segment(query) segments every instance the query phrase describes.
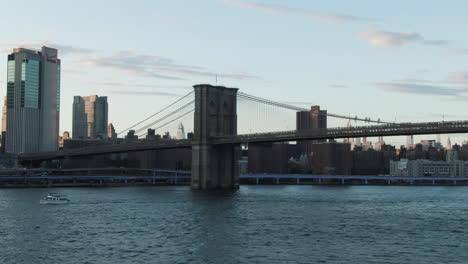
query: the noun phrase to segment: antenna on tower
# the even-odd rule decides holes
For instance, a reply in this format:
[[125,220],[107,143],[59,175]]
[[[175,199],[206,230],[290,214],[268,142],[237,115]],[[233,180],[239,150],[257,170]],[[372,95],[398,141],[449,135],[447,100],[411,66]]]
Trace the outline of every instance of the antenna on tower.
[[216,81],[216,86],[218,83],[218,75],[216,73],[215,77]]

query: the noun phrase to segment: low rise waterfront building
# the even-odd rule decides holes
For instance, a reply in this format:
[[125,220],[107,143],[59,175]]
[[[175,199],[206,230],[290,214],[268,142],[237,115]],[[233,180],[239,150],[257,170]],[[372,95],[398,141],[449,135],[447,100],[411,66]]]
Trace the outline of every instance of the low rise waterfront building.
[[398,161],[396,161],[390,160],[390,175],[392,176],[396,176],[403,177],[408,176],[408,168],[407,170],[408,164],[408,159],[402,159]]
[[468,161],[455,160],[447,161],[434,161],[422,159],[416,160],[403,160],[398,161],[390,161],[390,175],[395,176],[423,177],[425,176],[432,177],[468,177]]

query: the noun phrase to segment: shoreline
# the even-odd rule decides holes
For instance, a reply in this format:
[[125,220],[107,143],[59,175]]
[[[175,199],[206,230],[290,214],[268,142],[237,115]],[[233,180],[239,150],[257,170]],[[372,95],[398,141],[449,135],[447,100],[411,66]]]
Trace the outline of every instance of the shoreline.
[[[160,182],[153,183],[151,182],[143,182],[139,181],[139,182],[94,182],[83,182],[51,183],[44,182],[42,183],[16,183],[0,184],[0,189],[18,189],[41,188],[106,188],[123,187],[156,186],[160,187],[167,186],[190,186],[190,182],[180,182],[176,183]],[[268,182],[260,183],[240,182],[241,186],[284,186],[327,186],[331,187],[346,186],[412,186],[425,187],[434,186],[457,187],[464,187],[468,186],[468,183],[459,183],[455,184],[448,182],[443,183],[439,182],[434,184],[430,183],[420,183],[398,182],[384,183],[372,182],[366,183],[368,184],[357,182],[350,182],[342,184],[341,182],[330,182],[326,183],[308,182],[295,183],[289,182],[278,183]]]
[[[137,186],[158,186],[181,185],[190,185],[191,177],[190,171],[185,171],[150,169],[89,169],[85,170],[52,170],[24,171],[28,174],[16,171],[12,171],[8,174],[0,176],[0,188],[41,188],[64,187],[114,187]],[[369,185],[396,186],[468,186],[468,178],[442,177],[421,176],[417,177],[378,175],[324,175],[302,174],[241,174],[239,178],[239,184],[244,185],[313,185],[336,186]]]

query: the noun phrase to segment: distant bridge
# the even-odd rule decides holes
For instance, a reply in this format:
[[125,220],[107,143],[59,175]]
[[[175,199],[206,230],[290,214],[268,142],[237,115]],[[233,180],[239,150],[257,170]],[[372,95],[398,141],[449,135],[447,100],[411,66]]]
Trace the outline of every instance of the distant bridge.
[[[265,133],[257,133],[238,135],[237,130],[237,99],[249,100],[261,104],[283,108],[295,111],[304,111],[304,109],[240,93],[238,95],[238,89],[207,85],[195,85],[195,99],[149,125],[165,120],[166,124],[174,121],[194,111],[194,135],[192,140],[144,140],[132,143],[109,145],[100,145],[89,147],[52,152],[32,153],[22,153],[18,158],[21,163],[26,164],[41,161],[85,157],[91,157],[97,155],[161,149],[192,148],[192,172],[191,185],[195,189],[237,188],[239,184],[239,174],[238,161],[240,157],[240,144],[275,142],[285,142],[311,140],[365,137],[415,135],[455,133],[468,133],[468,121],[429,122],[421,123],[394,123],[357,117],[348,119],[377,123],[379,125],[338,128],[299,130]],[[330,116],[341,118],[348,118],[342,115],[328,114]],[[135,124],[140,124],[159,113],[159,112]],[[179,116],[167,122],[169,117]],[[143,131],[147,126],[136,131]],[[181,98],[187,98],[189,94]]]

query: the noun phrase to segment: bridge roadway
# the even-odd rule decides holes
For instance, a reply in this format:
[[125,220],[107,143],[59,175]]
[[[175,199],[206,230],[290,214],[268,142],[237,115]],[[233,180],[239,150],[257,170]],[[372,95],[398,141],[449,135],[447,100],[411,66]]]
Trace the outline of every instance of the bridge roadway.
[[389,136],[417,135],[438,134],[468,133],[468,121],[450,121],[448,122],[405,123],[391,124],[372,126],[364,126],[337,128],[306,130],[296,130],[277,132],[250,134],[232,136],[218,137],[213,138],[212,144],[228,144],[251,143],[285,142],[307,140],[333,139],[346,138]]
[[[340,128],[317,129],[313,130],[289,131],[238,135],[218,137],[212,137],[208,143],[216,145],[229,144],[259,143],[278,142],[284,142],[308,140],[331,139],[366,137],[389,136],[437,134],[468,133],[468,121],[449,121],[446,122],[405,123],[378,125],[379,126],[363,126]],[[18,156],[18,161],[31,161],[61,159],[71,157],[139,151],[176,148],[189,148],[196,142],[189,140],[163,140],[153,141],[149,140],[130,143],[110,145],[103,145],[74,149],[51,152],[29,153],[23,153]]]
[[18,155],[18,160],[47,160],[60,159],[68,157],[73,157],[82,156],[103,154],[122,153],[132,151],[142,151],[158,149],[185,148],[191,148],[192,144],[191,140],[147,140],[129,143],[106,145],[101,145],[72,149],[48,152],[23,153]]

